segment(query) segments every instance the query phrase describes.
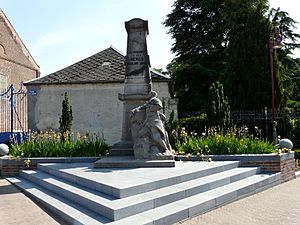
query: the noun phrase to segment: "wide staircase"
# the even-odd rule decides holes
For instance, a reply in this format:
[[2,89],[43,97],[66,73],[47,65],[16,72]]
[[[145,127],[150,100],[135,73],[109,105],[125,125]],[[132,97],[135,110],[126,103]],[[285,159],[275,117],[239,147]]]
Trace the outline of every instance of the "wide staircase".
[[176,162],[176,166],[172,168],[151,168],[109,169],[93,168],[91,163],[57,163],[39,164],[36,170],[22,170],[19,176],[6,178],[11,182],[23,190],[37,202],[66,224],[87,224],[130,225],[159,224],[164,225],[171,224],[208,211],[241,198],[258,192],[280,183],[280,173],[270,174],[262,174],[259,167],[239,167],[239,162],[234,161],[226,162]]

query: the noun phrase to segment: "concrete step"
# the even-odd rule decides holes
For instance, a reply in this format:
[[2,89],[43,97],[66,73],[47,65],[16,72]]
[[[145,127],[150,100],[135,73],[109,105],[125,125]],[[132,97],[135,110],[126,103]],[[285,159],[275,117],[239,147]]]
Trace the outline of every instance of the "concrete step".
[[44,207],[47,211],[49,210],[59,218],[64,221],[68,224],[85,225],[101,225],[110,223],[111,221],[105,217],[99,215],[77,204],[49,191],[46,189],[21,177],[13,178],[5,178],[9,181],[25,192],[28,195],[36,202]]
[[[18,178],[7,178],[14,183],[59,217],[71,224],[106,224],[110,225],[143,224],[171,224],[215,208],[280,183],[280,174],[260,174],[260,168],[238,168],[238,162],[176,162],[176,166],[172,168],[149,168],[127,169],[95,169],[86,164],[70,163],[60,164],[44,164],[38,165],[38,170],[23,170]],[[102,191],[100,187],[111,187],[115,189]],[[117,190],[120,198],[114,196],[112,190]],[[142,186],[148,190],[141,191]],[[110,195],[104,193],[111,193]]]
[[128,169],[114,168],[115,169],[107,168],[93,168],[91,164],[83,163],[70,164],[64,163],[56,163],[38,164],[38,169],[66,180],[94,190],[119,198],[123,198],[157,189],[206,176],[221,172],[238,167],[239,163],[235,161],[233,162],[225,161],[227,162],[188,162],[190,163],[182,162],[176,162],[176,166],[172,168],[146,168],[132,168]]
[[244,179],[218,188],[182,199],[178,201],[141,213],[116,221],[109,223],[111,225],[144,225],[148,224],[161,225],[166,225],[173,224],[180,221],[211,210],[215,208],[231,202],[274,186],[280,183],[280,173],[275,174],[261,174],[252,176]]
[[20,176],[25,179],[38,185],[62,197],[78,204],[90,210],[95,212],[108,218],[113,218],[114,212],[113,208],[111,205],[112,201],[116,199],[115,197],[104,194],[96,191],[62,179],[46,173],[36,170],[25,170],[20,172]]
[[235,168],[223,172],[191,180],[148,192],[139,194],[125,198],[119,199],[98,192],[61,179],[41,171],[26,170],[21,172],[20,175],[25,178],[44,187],[45,188],[81,205],[112,220],[118,220],[129,216],[173,202],[208,190],[222,186],[253,175],[260,171],[258,168]]

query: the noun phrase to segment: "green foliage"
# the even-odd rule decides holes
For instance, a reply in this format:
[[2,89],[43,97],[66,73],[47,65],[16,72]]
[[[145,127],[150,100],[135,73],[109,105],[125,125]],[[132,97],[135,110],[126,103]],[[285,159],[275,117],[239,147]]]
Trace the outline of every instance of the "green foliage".
[[284,74],[283,81],[284,93],[288,100],[287,101],[287,107],[292,110],[300,112],[300,66],[295,60],[288,56],[287,56],[282,59],[282,65]]
[[69,98],[67,92],[64,93],[64,98],[62,102],[62,114],[60,118],[59,119],[59,125],[60,123],[59,131],[60,131],[62,135],[61,135],[63,142],[65,139],[65,135],[62,134],[67,134],[71,132],[72,121],[73,119],[72,111],[72,107],[69,102]]
[[274,9],[276,8],[273,8],[269,10],[269,12],[268,19],[272,21],[273,24],[278,24],[280,27],[284,40],[285,50],[288,51],[284,54],[286,55],[291,54],[291,51],[295,49],[300,47],[300,43],[299,45],[298,40],[300,38],[300,34],[295,33],[294,30],[297,27],[295,26],[298,22],[291,18],[287,12],[280,10],[280,8]]
[[176,54],[176,59],[172,61],[167,68],[175,83],[175,92],[176,96],[179,100],[178,109],[180,116],[187,112],[197,111],[208,107],[208,90],[210,85],[214,82],[218,80],[224,68],[223,59],[225,55],[224,50],[224,30],[222,30],[223,22],[221,18],[221,12],[222,0],[204,0],[206,1],[192,0],[187,1],[181,0],[174,1],[174,7],[171,13],[167,15],[167,18],[164,23],[166,27],[169,27],[169,32],[175,41],[171,50]]
[[268,52],[268,42],[270,35],[270,22],[266,19],[264,15],[266,9],[265,2],[267,1],[255,0],[247,1],[239,0],[237,1],[225,1],[224,12],[226,24],[229,30],[228,36],[229,42],[227,50],[226,67],[225,76],[221,79],[225,86],[226,92],[228,94],[232,107],[236,109],[260,109],[266,106],[270,107],[271,101],[271,90],[269,70]]
[[175,94],[179,101],[178,110],[181,115],[188,112],[199,111],[199,110],[207,108],[209,104],[208,101],[208,93],[209,87],[218,77],[218,73],[214,70],[217,68],[211,69],[209,65],[205,66],[199,62],[191,65],[190,64],[182,63],[174,59],[171,64],[168,65],[168,70],[172,75],[172,79],[175,85]]
[[300,160],[300,149],[296,149],[295,151],[294,149],[295,158],[296,160]]
[[300,101],[289,100],[287,106],[289,110],[293,113],[300,113]]
[[208,112],[209,112],[208,116],[210,123],[211,126],[220,126],[222,130],[225,130],[231,126],[232,126],[232,122],[229,103],[228,104],[228,99],[223,90],[223,86],[220,82],[216,82],[211,85],[209,89],[210,107]]
[[167,122],[165,124],[165,128],[167,132],[169,137],[169,141],[172,147],[173,145],[174,147],[176,136],[176,132],[178,124],[178,122],[176,118],[175,119],[175,114],[173,110],[172,111]]
[[82,136],[78,134],[76,138],[75,137],[67,139],[63,142],[61,140],[61,134],[53,131],[46,131],[48,132],[33,133],[29,134],[29,139],[19,144],[16,141],[10,148],[10,155],[17,157],[17,156],[22,157],[85,157],[92,156],[96,157],[105,155],[109,149],[109,146],[105,142],[103,137],[99,135],[93,134],[95,135],[86,134]]
[[220,128],[214,127],[208,130],[207,135],[204,133],[200,136],[193,133],[188,134],[184,129],[181,130],[180,135],[176,142],[175,149],[178,154],[207,155],[217,155],[240,154],[255,154],[274,153],[277,149],[275,145],[266,141],[263,141],[253,135],[250,135],[247,128],[245,127],[238,129],[235,128],[226,132],[227,133],[221,133]]
[[291,130],[291,135],[293,139],[297,139],[297,136],[299,139],[300,135],[300,118],[294,118],[296,119],[292,119],[291,122],[292,129]]
[[207,124],[207,115],[204,113],[201,114],[196,116],[191,116],[183,118],[180,118],[178,121],[178,125],[179,129],[185,128],[186,132],[193,132],[199,134],[205,132],[205,128]]
[[221,13],[223,2],[223,0],[178,0],[174,2],[174,7],[171,13],[167,15],[167,18],[164,23],[166,27],[169,27],[169,32],[175,41],[171,50],[183,61],[193,61],[200,57],[198,55],[206,55],[217,50],[222,51],[223,47],[222,45],[224,38],[223,21]]
[[177,56],[168,67],[168,71],[175,82],[175,89],[176,95],[179,99],[179,115],[189,112],[208,108],[207,98],[208,88],[213,82],[222,81],[231,105],[235,109],[259,109],[271,106],[271,88],[269,70],[269,56],[268,41],[273,31],[274,25],[280,24],[280,28],[283,36],[285,47],[274,51],[274,67],[276,98],[277,108],[284,108],[288,99],[296,100],[295,96],[299,96],[299,64],[288,56],[292,50],[300,46],[297,42],[299,35],[293,32],[295,21],[285,12],[275,9],[269,10],[267,0],[189,0],[175,0],[171,14],[167,15],[164,25],[169,28],[169,32],[175,41],[172,50]]
[[278,82],[276,92],[276,96],[279,107],[284,108],[286,107],[289,100],[300,101],[299,93],[300,77],[300,68],[297,60],[290,57],[290,53],[291,55],[293,50],[300,47],[300,45],[298,42],[300,35],[294,32],[296,21],[289,17],[288,13],[280,10],[280,8],[274,9],[274,8],[270,10],[269,15],[270,20],[272,20],[272,25],[279,25],[280,30],[283,37],[284,48],[276,50],[274,55],[274,59],[275,83]]

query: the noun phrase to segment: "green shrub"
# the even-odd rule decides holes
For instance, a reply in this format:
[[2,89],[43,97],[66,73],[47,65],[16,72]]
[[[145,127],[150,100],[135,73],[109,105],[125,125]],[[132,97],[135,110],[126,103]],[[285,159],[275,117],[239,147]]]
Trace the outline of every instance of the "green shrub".
[[19,156],[24,157],[87,157],[92,156],[96,157],[101,156],[106,154],[110,147],[105,143],[104,138],[100,135],[93,134],[93,135],[88,134],[82,135],[72,136],[64,141],[61,141],[61,133],[52,131],[48,131],[46,132],[36,132],[28,134],[28,140],[24,141],[20,144],[15,144],[11,145],[10,150],[10,155],[15,157]]
[[175,114],[173,110],[172,111],[169,117],[170,118],[166,121],[165,125],[165,128],[168,134],[170,144],[172,145],[170,146],[174,146],[177,135],[176,132],[178,124],[178,120],[175,118]]
[[300,149],[295,149],[297,150],[294,150],[295,155],[295,159],[298,160],[300,160]]
[[297,139],[295,138],[300,137],[300,118],[294,118],[296,119],[292,119],[291,122],[291,126],[292,126],[291,130],[291,134],[292,138],[293,138]]
[[178,128],[180,129],[185,128],[186,131],[189,132],[201,133],[205,131],[205,128],[207,124],[207,115],[204,113],[201,114],[196,116],[191,116],[183,118],[180,118],[178,121]]
[[210,122],[211,126],[218,126],[225,130],[232,126],[232,122],[229,103],[228,104],[228,99],[223,90],[223,85],[219,82],[217,82],[212,84],[209,88],[209,92],[210,106],[208,112],[208,118]]
[[288,100],[288,104],[287,105],[289,110],[293,113],[297,113],[298,112],[299,114],[300,110],[300,101],[290,100]]

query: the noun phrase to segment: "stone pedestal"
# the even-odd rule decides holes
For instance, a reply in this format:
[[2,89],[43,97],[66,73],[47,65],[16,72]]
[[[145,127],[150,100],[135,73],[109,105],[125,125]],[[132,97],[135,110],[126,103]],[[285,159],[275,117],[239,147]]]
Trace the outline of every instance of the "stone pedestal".
[[137,160],[132,156],[116,156],[114,157],[107,157],[97,161],[94,164],[94,168],[145,168],[150,167],[154,168],[159,167],[175,167],[175,162],[173,159],[157,160]]
[[127,45],[126,65],[124,89],[124,93],[119,95],[119,100],[123,101],[124,107],[123,111],[122,134],[120,141],[114,145],[109,153],[109,157],[103,158],[94,163],[94,168],[101,167],[175,167],[174,159],[162,119],[166,117],[160,111],[162,104],[160,100],[156,98],[157,93],[152,90],[151,79],[149,69],[150,63],[147,48],[146,38],[148,34],[148,22],[141,19],[133,19],[125,23],[125,27],[128,34]]
[[131,132],[130,127],[130,113],[132,109],[142,104],[148,100],[148,94],[151,90],[151,79],[149,69],[150,64],[148,55],[147,48],[146,38],[148,34],[148,22],[141,19],[133,19],[125,23],[125,27],[128,34],[127,43],[126,68],[125,77],[124,94],[119,94],[119,100],[123,101],[124,106],[122,128],[122,133],[121,140],[115,144],[110,152],[111,156],[133,155],[133,144]]

